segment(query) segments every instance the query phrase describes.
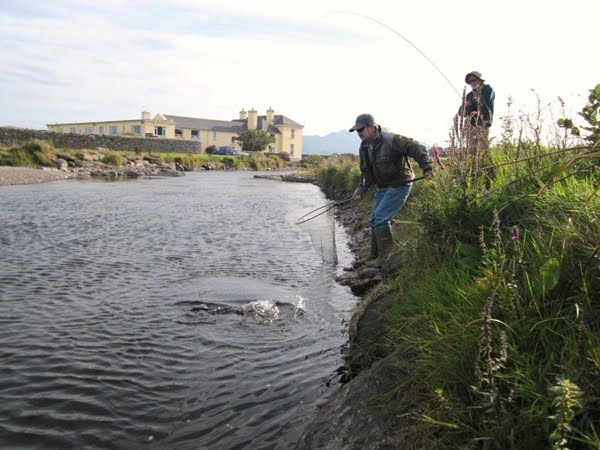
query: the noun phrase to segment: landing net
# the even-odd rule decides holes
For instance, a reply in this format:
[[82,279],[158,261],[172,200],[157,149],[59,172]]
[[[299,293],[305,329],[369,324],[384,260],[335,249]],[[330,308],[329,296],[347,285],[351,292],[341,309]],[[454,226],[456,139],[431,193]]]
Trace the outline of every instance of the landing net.
[[309,234],[314,247],[320,254],[325,264],[334,266],[338,264],[338,256],[337,252],[335,230],[336,226],[335,219],[335,207],[350,200],[331,203],[318,208],[300,217],[296,222],[298,226]]

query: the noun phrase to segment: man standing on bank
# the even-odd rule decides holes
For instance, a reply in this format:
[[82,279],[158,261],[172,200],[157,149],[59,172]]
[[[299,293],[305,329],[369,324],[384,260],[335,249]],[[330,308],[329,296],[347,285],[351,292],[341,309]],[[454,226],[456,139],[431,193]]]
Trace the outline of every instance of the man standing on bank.
[[432,179],[434,175],[431,160],[425,147],[414,140],[394,133],[382,131],[381,127],[377,124],[371,114],[361,114],[356,118],[356,122],[349,132],[356,131],[362,142],[359,150],[362,179],[360,184],[352,196],[352,200],[361,200],[371,186],[375,185],[377,189],[372,215],[370,219],[371,233],[371,252],[369,256],[355,262],[355,267],[363,265],[371,267],[382,267],[393,248],[393,240],[390,221],[401,209],[409,196],[412,186],[411,182],[415,177],[408,158],[414,159],[422,169],[426,179]]
[[468,119],[471,127],[473,141],[477,150],[486,150],[489,146],[489,129],[493,122],[495,94],[493,89],[490,85],[485,83],[481,73],[477,71],[471,71],[465,75],[465,83],[471,87],[471,90],[464,99],[464,103],[460,106],[458,113],[459,115]]

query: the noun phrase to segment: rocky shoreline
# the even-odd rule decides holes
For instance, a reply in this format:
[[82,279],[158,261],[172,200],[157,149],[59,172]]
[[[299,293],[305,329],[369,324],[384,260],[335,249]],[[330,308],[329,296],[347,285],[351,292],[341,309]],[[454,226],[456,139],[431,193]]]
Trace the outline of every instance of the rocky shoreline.
[[166,164],[158,162],[153,162],[143,159],[130,161],[122,166],[107,166],[97,161],[78,161],[77,164],[65,162],[60,168],[0,166],[0,186],[13,185],[35,184],[70,179],[79,179],[95,177],[100,178],[127,178],[150,177],[161,177],[184,176],[183,170],[178,170],[175,164]]
[[0,166],[0,186],[15,185],[34,184],[60,180],[68,178],[68,174],[60,170],[47,168],[41,169],[25,167]]
[[[390,414],[378,403],[381,396],[389,394],[404,376],[396,361],[401,358],[406,359],[405,355],[365,354],[361,353],[361,343],[377,342],[382,333],[382,316],[397,298],[384,287],[382,282],[386,276],[394,273],[399,267],[398,259],[392,255],[385,270],[344,268],[345,273],[335,281],[348,286],[360,299],[354,309],[348,327],[348,343],[345,351],[346,371],[342,378],[346,383],[326,402],[321,406],[296,445],[297,450],[321,449],[326,450],[370,450],[411,449],[411,432],[419,425],[411,416]],[[336,218],[344,227],[349,238],[349,246],[356,258],[369,254],[370,238],[368,221],[371,205],[369,201],[345,204],[336,211]],[[372,359],[379,359],[374,364]]]

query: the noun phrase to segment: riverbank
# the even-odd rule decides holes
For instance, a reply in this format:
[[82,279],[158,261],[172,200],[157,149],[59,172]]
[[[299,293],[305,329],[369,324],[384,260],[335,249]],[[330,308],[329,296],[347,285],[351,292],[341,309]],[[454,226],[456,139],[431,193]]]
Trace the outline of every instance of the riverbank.
[[77,167],[66,167],[62,169],[43,167],[38,168],[34,167],[26,167],[0,166],[0,186],[34,184],[70,179],[78,179],[91,177],[106,178],[128,178],[147,177],[184,176],[183,172],[176,170],[175,165],[144,163],[139,165],[125,166],[106,166],[93,162]]
[[[398,269],[381,274],[383,280],[362,295],[348,325],[348,341],[343,351],[348,381],[316,414],[297,443],[297,449],[469,448],[512,449],[548,448],[562,445],[577,449],[600,448],[596,426],[599,422],[600,374],[598,304],[594,301],[600,294],[598,172],[580,170],[579,162],[593,156],[593,147],[572,149],[568,152],[536,148],[529,150],[502,147],[481,155],[482,160],[453,159],[447,170],[438,172],[434,183],[417,183],[394,226],[395,256],[401,263]],[[345,198],[346,190],[357,184],[355,168],[340,164],[317,173],[325,192],[345,192],[333,199]],[[365,225],[345,227],[349,236],[366,234]],[[554,173],[548,173],[549,162],[564,169],[564,178],[557,180]],[[365,274],[359,268],[357,277],[348,271],[342,276],[344,284]],[[472,170],[493,162],[486,170]],[[355,208],[372,200],[351,205]]]
[[[382,284],[386,274],[378,270],[354,269],[348,266],[336,281],[349,287],[360,299],[355,307],[348,325],[348,340],[344,355],[346,363],[341,379],[347,381],[331,399],[320,407],[312,422],[308,425],[296,446],[298,450],[322,449],[327,450],[356,450],[411,449],[411,432],[419,424],[409,416],[391,414],[381,406],[380,399],[391,392],[404,375],[402,370],[396,362],[401,356],[393,353],[371,365],[374,355],[366,355],[362,353],[364,345],[377,340],[382,334],[382,315],[394,299]],[[369,253],[370,239],[368,219],[370,215],[371,201],[346,203],[336,210],[336,219],[344,228],[349,240],[348,245],[357,259]],[[386,273],[391,273],[398,268],[391,260],[391,266],[386,269]]]
[[0,166],[0,186],[13,185],[35,184],[61,180],[69,178],[69,173],[56,169],[47,168],[41,169],[26,167],[22,167]]

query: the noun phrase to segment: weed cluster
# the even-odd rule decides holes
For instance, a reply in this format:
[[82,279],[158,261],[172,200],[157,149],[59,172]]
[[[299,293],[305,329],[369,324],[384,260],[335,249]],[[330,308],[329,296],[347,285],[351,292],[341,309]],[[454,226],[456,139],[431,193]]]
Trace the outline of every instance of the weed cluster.
[[0,165],[17,166],[23,167],[36,165],[49,167],[53,165],[53,161],[56,156],[56,151],[50,142],[42,140],[31,140],[19,146],[14,146],[9,148],[0,154]]
[[319,168],[316,174],[317,182],[322,189],[332,197],[340,199],[347,196],[357,188],[361,178],[361,173],[358,164],[358,157],[355,155],[341,155],[341,156],[330,158],[326,160],[324,165]]

